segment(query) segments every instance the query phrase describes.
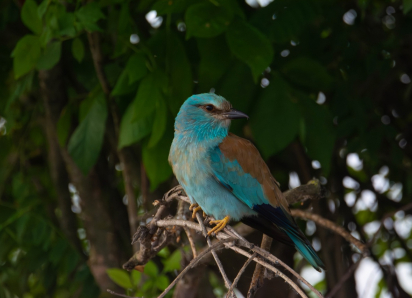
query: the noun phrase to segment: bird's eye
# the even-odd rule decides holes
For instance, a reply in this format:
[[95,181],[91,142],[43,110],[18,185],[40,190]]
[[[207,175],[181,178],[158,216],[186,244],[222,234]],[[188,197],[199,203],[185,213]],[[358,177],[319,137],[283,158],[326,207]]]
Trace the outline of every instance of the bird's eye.
[[212,105],[206,105],[205,108],[207,111],[212,111],[216,108]]

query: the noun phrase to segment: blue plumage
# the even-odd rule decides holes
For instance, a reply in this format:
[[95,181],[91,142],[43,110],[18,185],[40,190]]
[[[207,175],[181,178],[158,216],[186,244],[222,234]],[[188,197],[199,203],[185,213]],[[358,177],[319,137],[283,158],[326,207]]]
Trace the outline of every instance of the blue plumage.
[[297,249],[316,269],[323,268],[323,264],[289,213],[288,205],[277,184],[256,148],[251,143],[228,132],[231,119],[244,118],[248,116],[233,109],[230,103],[223,98],[214,94],[201,94],[191,96],[182,106],[176,118],[175,125],[175,136],[170,150],[169,161],[179,182],[185,190],[193,204],[197,203],[206,214],[215,216],[217,225],[212,231],[218,232],[230,219],[242,221],[285,243],[294,245]]

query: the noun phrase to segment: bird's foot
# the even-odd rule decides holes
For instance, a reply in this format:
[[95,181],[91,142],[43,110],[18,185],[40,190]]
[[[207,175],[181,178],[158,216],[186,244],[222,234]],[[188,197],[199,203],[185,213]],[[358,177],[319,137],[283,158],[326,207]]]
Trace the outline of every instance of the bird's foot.
[[209,222],[209,224],[216,224],[216,226],[210,230],[207,234],[208,234],[208,236],[212,234],[213,233],[217,234],[220,231],[229,223],[231,217],[227,216],[221,220],[214,220]]
[[[201,210],[202,210],[200,206],[196,203],[194,204],[192,204],[189,206],[189,210],[192,211],[192,217],[193,219],[196,218],[196,213]],[[203,214],[205,214],[204,211]]]

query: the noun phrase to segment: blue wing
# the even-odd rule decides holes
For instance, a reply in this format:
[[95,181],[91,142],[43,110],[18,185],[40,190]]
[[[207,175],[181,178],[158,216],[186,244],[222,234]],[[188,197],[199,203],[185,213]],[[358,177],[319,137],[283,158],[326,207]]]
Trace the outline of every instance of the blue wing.
[[[279,238],[279,231],[281,238],[287,235],[293,242],[296,248],[308,261],[313,267],[319,271],[324,267],[323,263],[317,255],[310,243],[299,229],[289,212],[288,204],[266,164],[255,147],[248,141],[232,134],[229,134],[220,145],[211,154],[211,165],[213,174],[216,180],[236,197],[250,208],[258,213],[265,220],[259,219],[247,218],[244,222],[254,227],[259,227],[264,223],[272,223],[272,226],[262,226],[261,230],[272,237]],[[283,242],[287,243],[287,241],[280,239]]]

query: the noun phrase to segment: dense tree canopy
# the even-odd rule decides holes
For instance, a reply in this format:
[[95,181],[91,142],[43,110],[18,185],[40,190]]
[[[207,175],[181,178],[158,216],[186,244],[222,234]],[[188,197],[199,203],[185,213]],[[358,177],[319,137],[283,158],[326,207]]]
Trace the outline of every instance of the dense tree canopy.
[[[144,273],[124,271],[121,266],[133,254],[130,239],[138,225],[144,224],[153,213],[152,202],[176,184],[167,157],[173,135],[173,122],[181,104],[192,94],[214,92],[227,98],[235,108],[248,114],[251,119],[234,121],[231,131],[249,139],[257,146],[284,191],[318,177],[325,189],[325,198],[306,202],[294,207],[308,209],[343,227],[368,245],[371,256],[358,263],[360,253],[339,235],[301,220],[297,221],[324,260],[327,272],[315,276],[316,287],[326,295],[350,272],[335,297],[410,297],[412,289],[404,280],[412,280],[412,100],[412,1],[262,0],[144,0],[140,1],[118,0],[1,0],[0,9],[0,297],[94,297],[107,295],[108,288],[134,296],[157,297],[192,256],[184,234],[146,265]],[[189,280],[193,297],[223,297],[226,292],[214,263],[210,262]],[[315,274],[299,256],[281,244],[275,243],[271,251],[306,277]],[[274,289],[283,297],[296,297],[294,292],[278,278],[272,278],[255,297],[272,297]],[[230,252],[223,251],[229,277],[234,278],[244,260]],[[253,270],[251,265],[239,284],[238,289],[246,296]],[[247,238],[259,245],[261,233],[249,234]],[[202,235],[194,235],[199,249],[205,245]],[[179,297],[182,287],[178,287],[174,294]]]

